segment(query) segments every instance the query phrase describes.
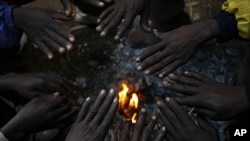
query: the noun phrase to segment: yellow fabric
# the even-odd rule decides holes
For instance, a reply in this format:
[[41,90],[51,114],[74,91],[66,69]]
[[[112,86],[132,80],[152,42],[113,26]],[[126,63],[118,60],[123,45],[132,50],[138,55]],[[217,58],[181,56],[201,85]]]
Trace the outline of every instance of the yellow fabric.
[[226,12],[234,14],[238,23],[237,28],[238,26],[239,34],[242,38],[249,39],[250,39],[250,0],[228,0],[222,4],[222,10],[226,11]]

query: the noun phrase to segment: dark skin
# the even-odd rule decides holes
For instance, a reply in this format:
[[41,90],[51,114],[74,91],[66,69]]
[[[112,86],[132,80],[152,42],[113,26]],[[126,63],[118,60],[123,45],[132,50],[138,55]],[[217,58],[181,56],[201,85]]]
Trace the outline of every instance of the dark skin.
[[119,0],[113,5],[108,8],[99,16],[98,23],[100,23],[96,28],[97,31],[100,32],[100,36],[104,36],[108,34],[111,30],[119,26],[118,30],[114,38],[117,40],[121,38],[128,29],[130,25],[131,25],[134,19],[137,15],[140,15],[141,17],[140,21],[141,27],[147,31],[150,31],[148,24],[149,6],[148,8],[149,2],[148,0]]
[[244,112],[250,109],[250,105],[244,87],[238,86],[229,85],[216,82],[198,73],[192,72],[185,72],[182,76],[173,74],[170,74],[168,78],[176,83],[164,81],[163,84],[167,89],[171,89],[184,94],[188,96],[175,97],[175,99],[178,103],[192,107],[196,107],[195,111],[208,117],[214,120],[229,120],[234,118]]
[[171,72],[172,72],[180,66],[185,63],[196,53],[198,49],[198,45],[204,42],[209,39],[218,35],[220,31],[218,26],[215,20],[208,20],[203,22],[195,23],[190,25],[186,25],[169,32],[163,33],[157,32],[159,31],[154,30],[154,33],[161,41],[155,45],[152,46],[137,56],[136,61],[138,64],[137,70],[141,72],[144,71],[144,75],[151,75],[160,72],[159,77],[163,78],[167,76]]
[[49,95],[33,99],[28,103],[20,110],[15,117],[10,120],[5,126],[1,128],[1,130],[6,137],[10,140],[21,140],[26,137],[31,133],[32,133],[49,129],[65,127],[73,122],[72,116],[77,112],[78,108],[73,105],[71,100],[68,98],[64,96],[60,96],[57,94],[53,94],[55,95]]
[[[142,109],[139,114],[137,121],[133,128],[133,130],[131,134],[131,138],[129,135],[130,133],[131,121],[126,121],[125,125],[123,127],[121,135],[119,139],[119,141],[148,141],[152,132],[157,121],[157,119],[155,115],[147,122],[146,121],[147,114],[146,109]],[[163,127],[160,131],[158,135],[154,141],[160,141],[163,139],[166,132],[166,129]],[[111,141],[117,141],[118,139],[116,134],[114,130],[111,130],[110,133],[111,137]],[[145,126],[146,122],[148,124]]]
[[[105,3],[108,3],[111,2],[112,0],[79,0],[91,5],[95,6],[95,7],[103,7],[105,5]],[[104,2],[105,2],[105,3]]]
[[204,118],[198,118],[198,126],[189,118],[187,114],[174,99],[168,98],[165,99],[167,100],[158,99],[157,101],[157,105],[159,109],[159,115],[161,120],[164,125],[168,130],[168,134],[167,132],[166,139],[169,141],[202,141],[219,141],[218,133],[217,133],[216,129],[209,124]]
[[112,122],[118,107],[118,100],[115,95],[115,91],[112,89],[107,93],[106,91],[102,90],[95,101],[90,107],[91,102],[90,98],[87,98],[84,102],[76,120],[69,132],[66,138],[66,141],[80,141],[84,140],[89,141],[100,141],[104,140],[105,137]]
[[74,18],[68,17],[63,13],[48,9],[36,8],[21,8],[17,7],[13,9],[13,17],[14,25],[18,28],[25,32],[29,39],[33,42],[34,46],[40,48],[50,60],[54,57],[52,52],[48,47],[48,46],[57,51],[60,53],[64,53],[67,50],[71,50],[73,46],[72,43],[75,39],[73,35],[69,33],[66,29],[59,24],[56,20],[63,21],[65,22],[70,21]]
[[57,74],[51,73],[26,73],[22,74],[10,73],[9,74],[1,76],[0,79],[0,89],[3,90],[11,90],[16,92],[20,95],[26,98],[33,98],[39,96],[47,95],[47,92],[61,92],[69,94],[72,90],[72,88],[74,84],[69,80]]

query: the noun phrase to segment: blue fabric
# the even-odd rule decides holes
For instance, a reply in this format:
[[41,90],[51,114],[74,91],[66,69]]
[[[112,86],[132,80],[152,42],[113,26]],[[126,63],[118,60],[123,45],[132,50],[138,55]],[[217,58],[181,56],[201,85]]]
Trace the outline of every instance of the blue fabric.
[[219,38],[220,40],[225,41],[230,40],[234,38],[238,38],[239,36],[239,32],[237,26],[237,22],[234,14],[231,14],[224,11],[223,10],[220,14],[215,17],[215,19],[217,22],[221,32],[221,34]]
[[12,11],[13,7],[17,7],[16,6],[5,4],[7,3],[1,2],[0,3],[0,48],[9,48],[14,46],[19,40],[21,36],[21,32],[16,28],[15,27],[13,21],[12,15]]

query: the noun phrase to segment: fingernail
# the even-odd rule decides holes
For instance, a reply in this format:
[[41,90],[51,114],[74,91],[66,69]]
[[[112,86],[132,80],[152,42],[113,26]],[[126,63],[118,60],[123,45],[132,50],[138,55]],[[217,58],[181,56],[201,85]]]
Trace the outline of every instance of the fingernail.
[[113,103],[117,103],[118,99],[119,98],[115,98],[113,101]]
[[160,129],[163,131],[167,130],[166,129],[166,127],[164,126]]
[[150,73],[150,70],[147,70],[143,73],[146,75],[150,75],[151,71]]
[[68,17],[69,14],[69,10],[66,10],[65,13]]
[[137,57],[139,58],[136,58],[136,62],[141,62],[141,58]]
[[170,82],[165,81],[161,82],[163,83],[163,86],[170,86],[169,83]]
[[115,40],[119,40],[119,36],[117,34],[114,38]]
[[152,116],[152,120],[156,120],[156,116],[154,116],[156,115]]
[[109,92],[111,94],[115,94],[115,90],[114,89],[110,89]]
[[104,31],[100,33],[100,36],[105,36],[106,35],[106,31],[105,33]]
[[89,97],[87,97],[85,101],[90,101],[92,99]]
[[142,71],[142,66],[138,66],[137,69],[138,71]]
[[74,40],[76,39],[72,36],[68,39],[72,42],[76,41]]
[[159,77],[162,78],[163,78],[163,74],[159,74]]
[[52,59],[53,57],[52,53],[51,55],[50,53],[48,56],[49,59]]
[[[99,24],[101,20],[98,18],[97,21]],[[96,29],[97,29],[97,28],[96,27]]]
[[99,2],[98,5],[102,7],[103,5],[104,7],[104,3],[103,2]]
[[52,94],[55,96],[59,96],[60,95],[59,92],[56,92]]
[[170,102],[170,98],[168,97],[167,97],[164,99],[168,102]]
[[67,44],[66,46],[67,50],[69,50],[73,47],[72,46],[71,44]]
[[97,26],[96,29],[97,31],[101,31],[101,26]]
[[161,105],[161,102],[159,101],[156,102],[157,105]]
[[141,109],[142,112],[146,112],[146,109],[144,108]]
[[184,74],[188,74],[190,72],[186,71],[185,70]]
[[101,90],[100,94],[103,95],[105,95],[106,94],[106,90]]
[[175,75],[172,73],[171,73],[167,76],[170,78],[175,78]]
[[60,46],[59,51],[60,53],[64,53],[65,52],[65,48],[61,47]]

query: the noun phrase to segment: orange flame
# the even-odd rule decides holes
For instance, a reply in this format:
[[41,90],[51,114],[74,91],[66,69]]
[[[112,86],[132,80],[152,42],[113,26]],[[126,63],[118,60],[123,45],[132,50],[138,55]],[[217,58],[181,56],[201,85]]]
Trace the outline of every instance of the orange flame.
[[122,83],[122,90],[118,93],[119,99],[119,107],[122,111],[122,112],[126,117],[131,119],[132,121],[132,123],[136,123],[136,117],[137,115],[136,110],[138,109],[139,101],[138,95],[136,93],[132,93],[132,95],[130,95],[128,94],[129,90],[129,87],[124,83]]

